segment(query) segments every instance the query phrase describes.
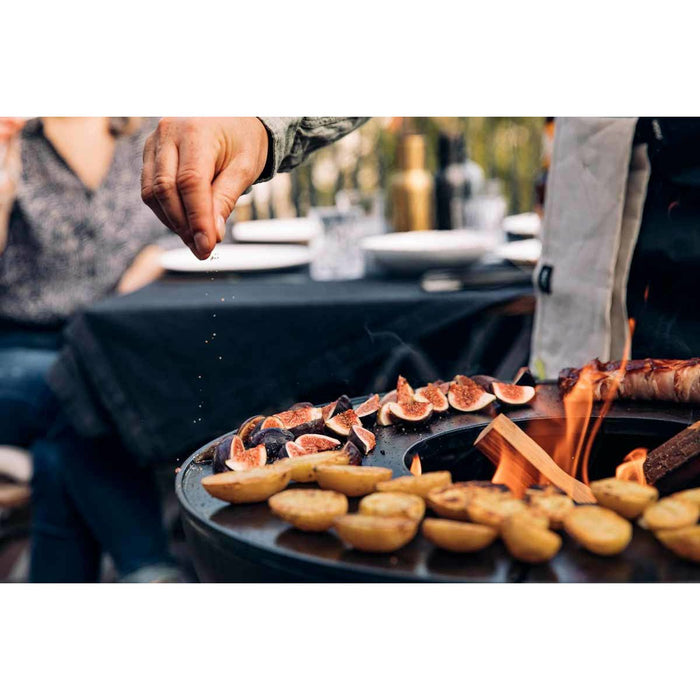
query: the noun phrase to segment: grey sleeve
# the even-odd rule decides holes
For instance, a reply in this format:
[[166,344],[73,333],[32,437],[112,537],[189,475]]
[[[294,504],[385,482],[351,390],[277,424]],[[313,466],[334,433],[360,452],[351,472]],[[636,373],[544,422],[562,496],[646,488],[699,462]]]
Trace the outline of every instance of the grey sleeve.
[[369,117],[259,117],[268,132],[270,146],[267,163],[258,181],[262,182],[268,180],[278,172],[290,171],[304,161],[306,157],[316,150],[339,139],[368,121]]

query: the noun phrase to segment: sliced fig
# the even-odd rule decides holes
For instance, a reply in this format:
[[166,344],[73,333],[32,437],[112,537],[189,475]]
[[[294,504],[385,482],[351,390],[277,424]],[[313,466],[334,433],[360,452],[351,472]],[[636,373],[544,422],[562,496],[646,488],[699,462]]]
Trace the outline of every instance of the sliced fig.
[[361,426],[361,421],[353,409],[350,409],[329,419],[325,424],[327,428],[336,434],[345,437],[349,435],[353,425]]
[[284,428],[291,431],[295,437],[307,433],[318,432],[323,428],[322,409],[317,407],[309,406],[283,412],[274,415],[282,421]]
[[230,455],[229,459],[236,459],[246,451],[246,448],[240,436],[236,435],[237,436],[233,436],[230,447]]
[[341,444],[340,440],[324,435],[311,433],[300,436],[295,440],[295,444],[303,449],[308,454],[337,449]]
[[353,466],[357,466],[361,465],[363,457],[362,453],[353,443],[348,441],[344,446],[342,450],[338,451],[348,456],[348,464]]
[[449,403],[445,394],[436,383],[432,383],[420,388],[415,393],[416,399],[420,398],[428,401],[432,404],[434,412],[439,413],[445,412],[449,410]]
[[352,403],[350,399],[347,395],[342,395],[336,400],[335,405],[329,417],[332,417],[344,413],[353,408]]
[[281,459],[294,457],[298,457],[307,454],[306,450],[302,447],[297,444],[293,441],[289,441],[283,445],[278,454],[278,458]]
[[388,405],[391,413],[393,417],[405,422],[412,423],[421,423],[429,419],[433,412],[433,405],[428,401],[422,401],[410,400],[403,402],[395,402]]
[[337,404],[337,400],[322,407],[322,418],[324,422],[329,419],[332,415],[334,411]]
[[525,366],[520,368],[516,374],[512,382],[513,384],[521,386],[536,386],[536,380],[529,368],[530,367]]
[[372,451],[376,445],[376,438],[373,432],[362,427],[353,425],[349,437],[349,442],[359,449],[365,455]]
[[488,375],[475,375],[469,378],[479,386],[486,391],[492,393],[492,384],[498,380]]
[[441,380],[440,380],[436,382],[433,382],[438,385],[441,391],[446,395],[447,395],[450,386],[450,382],[445,382]]
[[237,434],[242,440],[246,445],[255,431],[259,429],[265,420],[265,416],[257,415],[248,419],[242,423],[237,432]]
[[275,416],[270,416],[263,421],[259,428],[259,430],[270,428],[277,428],[284,429],[284,423],[279,417]]
[[460,376],[459,380],[452,383],[448,393],[448,400],[451,406],[457,410],[463,412],[473,412],[478,411],[484,408],[495,400],[495,396],[491,393],[487,392],[477,384],[466,377]]
[[381,426],[388,426],[393,424],[394,420],[393,416],[391,412],[391,406],[393,402],[391,402],[381,406],[378,412],[377,417],[377,424]]
[[259,446],[240,452],[238,452],[226,461],[226,466],[233,471],[244,471],[265,466],[267,462],[267,453],[264,445],[257,445]]
[[301,408],[309,408],[314,406],[311,402],[297,402],[291,406],[289,410],[297,410]]
[[279,452],[286,442],[295,440],[293,434],[289,431],[279,428],[273,427],[259,430],[252,436],[251,441],[252,446],[264,445],[267,452],[268,461],[273,461],[278,458]]
[[531,386],[519,386],[512,384],[494,382],[492,386],[494,395],[503,403],[513,405],[519,405],[526,404],[534,398],[535,394],[535,388]]
[[385,394],[383,398],[380,401],[380,407],[392,402],[397,402],[397,391],[394,389]]
[[213,469],[214,473],[219,473],[227,471],[226,461],[231,458],[231,444],[234,437],[230,436],[220,441],[215,447],[215,450],[213,460]]
[[414,395],[414,390],[408,382],[403,376],[399,375],[397,382],[397,386],[396,390],[397,394],[396,402],[401,403],[406,402],[413,399]]
[[375,417],[380,407],[379,394],[374,394],[364,402],[354,409],[356,414],[364,424],[370,423]]

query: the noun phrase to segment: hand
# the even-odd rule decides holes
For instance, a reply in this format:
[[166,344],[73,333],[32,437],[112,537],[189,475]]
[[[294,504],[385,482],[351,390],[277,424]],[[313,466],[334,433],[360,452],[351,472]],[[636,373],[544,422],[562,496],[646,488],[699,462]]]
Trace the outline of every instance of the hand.
[[216,243],[223,239],[225,223],[241,194],[258,179],[266,163],[268,151],[268,136],[265,128],[258,118],[193,118],[177,119],[162,119],[153,134],[149,136],[145,144],[142,177],[142,198],[164,224],[180,236],[198,258],[205,259],[210,255]]
[[157,245],[150,245],[145,248],[139,253],[130,266],[123,274],[118,284],[117,289],[117,294],[125,294],[133,292],[141,288],[154,281],[162,275],[164,270],[159,261],[163,251]]

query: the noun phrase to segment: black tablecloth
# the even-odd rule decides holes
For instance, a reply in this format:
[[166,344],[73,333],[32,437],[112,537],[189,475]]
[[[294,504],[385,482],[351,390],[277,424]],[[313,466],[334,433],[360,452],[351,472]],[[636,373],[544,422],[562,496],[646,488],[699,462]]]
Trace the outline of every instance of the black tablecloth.
[[109,299],[78,315],[66,329],[66,344],[49,380],[78,431],[90,437],[116,431],[138,460],[145,463],[172,458],[228,430],[251,413],[281,410],[290,397],[305,398],[331,377],[347,377],[355,369],[386,355],[399,344],[412,342],[458,320],[529,293],[529,284],[440,294],[422,292],[416,281],[372,280],[345,282],[312,282],[304,272],[286,275],[240,278],[225,277],[209,278],[168,277],[131,295]]

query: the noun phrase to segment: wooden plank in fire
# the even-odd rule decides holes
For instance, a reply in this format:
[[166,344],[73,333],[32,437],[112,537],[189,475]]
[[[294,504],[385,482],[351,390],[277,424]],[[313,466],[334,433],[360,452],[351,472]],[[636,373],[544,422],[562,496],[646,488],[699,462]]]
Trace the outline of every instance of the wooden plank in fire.
[[597,502],[590,488],[562,470],[540,446],[504,414],[500,414],[479,434],[474,445],[497,466],[504,449],[516,468],[510,472],[514,475],[513,490],[517,492],[538,481],[540,474],[568,495],[577,503],[593,503]]

